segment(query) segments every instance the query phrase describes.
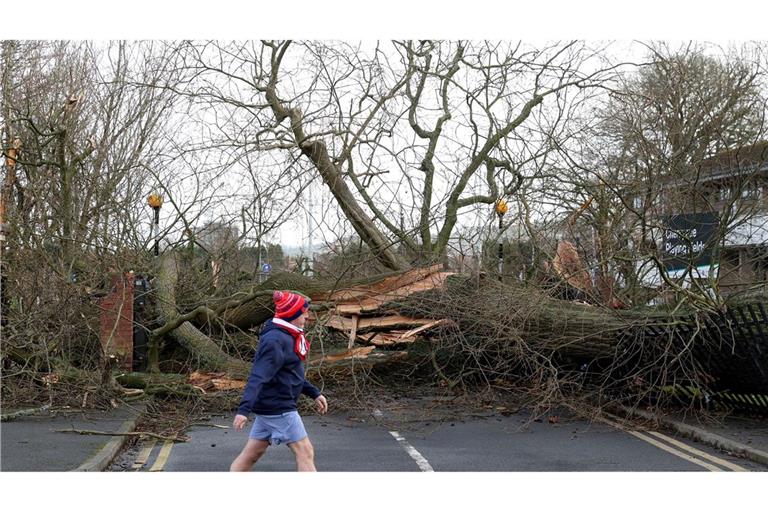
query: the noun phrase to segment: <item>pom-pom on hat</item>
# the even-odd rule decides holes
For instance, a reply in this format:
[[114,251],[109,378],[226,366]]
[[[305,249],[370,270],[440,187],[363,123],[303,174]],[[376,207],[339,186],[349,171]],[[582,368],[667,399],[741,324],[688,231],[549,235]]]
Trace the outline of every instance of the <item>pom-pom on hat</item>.
[[309,299],[301,295],[287,291],[274,291],[273,298],[275,305],[275,317],[289,322],[299,317],[304,312],[306,312],[309,306]]

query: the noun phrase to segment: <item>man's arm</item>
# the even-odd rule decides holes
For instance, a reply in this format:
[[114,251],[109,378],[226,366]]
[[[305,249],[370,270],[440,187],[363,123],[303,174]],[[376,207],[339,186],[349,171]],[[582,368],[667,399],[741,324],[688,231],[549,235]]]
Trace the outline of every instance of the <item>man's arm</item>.
[[253,366],[241,401],[237,411],[238,415],[246,416],[250,413],[258,399],[264,384],[272,379],[283,364],[284,360],[284,355],[280,343],[276,340],[263,340],[260,345],[254,360]]
[[321,391],[315,386],[305,379],[303,385],[301,393],[306,395],[313,399],[314,401],[317,397],[321,395]]

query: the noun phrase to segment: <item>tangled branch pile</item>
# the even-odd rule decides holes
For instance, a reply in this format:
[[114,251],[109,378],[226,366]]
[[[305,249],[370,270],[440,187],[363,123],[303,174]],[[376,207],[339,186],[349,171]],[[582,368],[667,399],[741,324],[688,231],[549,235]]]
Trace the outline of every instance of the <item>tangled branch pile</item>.
[[[485,386],[504,389],[524,389],[546,402],[583,397],[637,399],[665,397],[660,391],[682,385],[706,390],[715,379],[701,357],[713,348],[714,337],[702,335],[694,326],[707,323],[712,311],[653,308],[621,310],[554,298],[544,290],[515,283],[503,283],[480,276],[453,275],[435,266],[340,284],[308,280],[300,276],[277,276],[257,289],[232,308],[221,310],[217,317],[224,333],[230,326],[255,329],[272,311],[259,294],[268,288],[292,288],[312,296],[314,303],[312,330],[322,341],[314,346],[308,369],[311,378],[334,379],[373,369],[391,384],[406,384],[416,377],[428,382],[437,381],[452,389]],[[206,369],[217,371],[229,369],[230,375],[243,377],[249,362],[240,360],[238,373],[231,373],[232,363]],[[188,328],[207,339],[206,351],[222,351],[217,343],[188,322]],[[337,343],[324,344],[321,339],[336,332]],[[174,335],[183,341],[184,330],[175,330]],[[216,360],[208,356],[195,358],[199,362]],[[223,319],[237,319],[237,326]],[[187,343],[191,353],[195,352],[194,345]],[[207,315],[202,323],[212,321]]]
[[384,308],[401,316],[441,320],[440,325],[421,339],[427,342],[423,351],[412,347],[412,361],[420,370],[431,371],[449,387],[479,385],[506,388],[523,388],[545,400],[560,400],[588,395],[597,398],[618,398],[639,400],[662,397],[661,391],[683,384],[705,390],[716,380],[704,364],[702,354],[722,350],[723,346],[713,346],[715,340],[691,329],[692,322],[706,322],[709,311],[674,311],[647,308],[631,310],[619,310],[556,299],[541,290],[516,284],[504,284],[493,280],[457,275],[449,278],[446,286],[419,293],[388,303]]

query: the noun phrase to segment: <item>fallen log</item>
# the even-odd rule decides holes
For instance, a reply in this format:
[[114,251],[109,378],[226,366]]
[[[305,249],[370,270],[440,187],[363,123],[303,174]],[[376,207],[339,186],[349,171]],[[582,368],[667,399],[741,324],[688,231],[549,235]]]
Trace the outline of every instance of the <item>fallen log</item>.
[[[250,371],[250,364],[246,362],[228,355],[219,346],[187,320],[174,328],[169,330],[166,325],[152,332],[150,336],[150,345],[154,353],[150,353],[151,365],[157,369],[159,339],[166,333],[170,335],[194,357],[199,368],[215,371],[225,371],[233,376],[247,376]],[[178,277],[178,272],[176,256],[173,252],[168,252],[160,257],[160,264],[156,281],[157,300],[158,308],[166,323],[173,322],[179,315],[176,305],[175,288]]]
[[[406,285],[423,278],[439,269],[439,265],[425,269],[417,269],[406,272],[389,272],[366,278],[342,281],[336,280],[310,278],[297,273],[283,272],[276,273],[260,285],[238,295],[246,297],[260,291],[291,290],[307,295],[315,305],[326,302],[333,304],[345,298],[349,299],[358,296],[373,296]],[[245,330],[261,324],[274,315],[274,307],[270,295],[243,301],[241,304],[232,305],[220,313],[219,318],[224,324]]]
[[338,315],[332,315],[326,319],[324,323],[327,327],[344,331],[350,331],[356,326],[356,332],[364,332],[370,330],[378,330],[393,329],[399,327],[421,327],[436,321],[429,319],[415,318],[398,315],[392,315],[380,317],[360,318],[356,321],[352,318],[349,318]]
[[342,303],[374,296],[398,289],[424,279],[431,275],[440,271],[443,265],[434,265],[430,267],[418,268],[402,273],[379,279],[378,281],[373,281],[358,283],[357,286],[351,285],[340,286],[334,291],[329,292],[325,294],[317,294],[316,299],[338,303]]
[[555,299],[535,289],[500,284],[490,280],[479,285],[466,276],[446,287],[407,297],[389,304],[388,308],[403,316],[450,320],[456,328],[456,333],[461,335],[461,343],[468,346],[490,347],[502,353],[509,353],[508,357],[517,357],[515,350],[523,345],[534,353],[541,352],[549,354],[559,352],[567,356],[594,358],[611,356],[622,342],[633,339],[639,325],[649,321],[646,314],[612,310],[605,308]]
[[152,385],[174,385],[186,382],[186,375],[182,374],[173,374],[169,373],[159,374],[132,372],[116,375],[115,379],[123,388],[140,389],[145,389]]
[[214,373],[208,373],[196,371],[190,374],[187,380],[188,383],[204,392],[214,391],[241,390],[245,388],[246,380],[229,378],[224,372]]
[[336,311],[341,314],[348,315],[359,315],[365,313],[371,313],[376,311],[386,304],[393,301],[404,298],[416,293],[434,289],[442,286],[448,277],[455,274],[448,272],[438,272],[429,275],[419,280],[386,292],[375,295],[365,296],[361,295],[352,299],[346,299],[342,304],[341,300],[337,302]]
[[[192,390],[204,393],[212,389],[240,389],[250,372],[250,363],[229,356],[209,337],[192,324],[190,320],[201,320],[205,323],[219,321],[226,325],[248,326],[254,323],[261,323],[273,315],[272,289],[291,289],[332,305],[336,301],[353,301],[357,304],[340,304],[362,311],[371,312],[392,301],[443,286],[450,273],[441,271],[440,265],[349,282],[344,285],[313,280],[299,274],[283,273],[277,274],[261,286],[225,299],[214,307],[201,306],[181,316],[177,311],[174,292],[178,274],[177,260],[173,253],[168,253],[161,258],[156,287],[159,309],[167,323],[151,332],[151,343],[156,355],[159,338],[167,334],[175,338],[196,360],[196,366],[211,375],[191,379],[189,385]],[[428,329],[442,325],[443,321],[426,318],[416,318],[392,314],[378,317],[348,316],[332,314],[324,320],[327,327],[349,332],[349,349],[359,336],[371,331],[386,331],[377,337],[373,344],[379,346],[413,342]],[[404,356],[405,352],[388,351],[383,353],[376,352],[371,351],[355,351],[323,355],[309,363],[328,370],[362,361],[368,366],[393,361]],[[147,392],[173,392],[174,386],[145,386]],[[312,311],[310,320],[317,319],[317,311]]]
[[269,291],[269,294],[226,309],[221,313],[220,318],[225,324],[245,330],[263,323],[274,315],[274,305],[271,294],[272,290],[294,290],[312,298],[315,294],[325,292],[330,287],[329,283],[318,281],[296,273],[284,272],[278,272],[272,276],[259,286],[248,292],[242,292],[246,296],[257,291]]

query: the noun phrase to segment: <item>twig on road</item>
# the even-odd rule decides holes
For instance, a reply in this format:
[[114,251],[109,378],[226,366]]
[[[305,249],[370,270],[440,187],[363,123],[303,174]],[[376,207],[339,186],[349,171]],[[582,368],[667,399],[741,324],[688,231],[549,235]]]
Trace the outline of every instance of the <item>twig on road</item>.
[[183,437],[169,436],[165,436],[149,432],[142,431],[140,432],[110,432],[91,430],[67,429],[60,429],[53,432],[71,433],[75,433],[83,435],[98,435],[121,436],[148,436],[163,440],[182,442],[186,442],[187,438]]

